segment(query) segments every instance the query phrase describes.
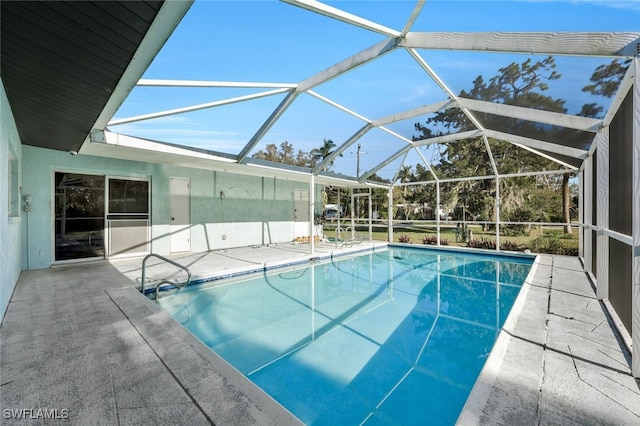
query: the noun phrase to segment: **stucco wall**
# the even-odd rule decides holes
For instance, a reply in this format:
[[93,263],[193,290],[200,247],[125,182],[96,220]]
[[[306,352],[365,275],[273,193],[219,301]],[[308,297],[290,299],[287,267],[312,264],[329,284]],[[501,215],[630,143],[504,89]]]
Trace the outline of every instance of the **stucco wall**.
[[[65,152],[25,146],[23,150],[25,170],[23,180],[24,192],[32,195],[33,209],[23,227],[23,269],[36,269],[49,267],[53,261],[52,244],[53,232],[52,181],[54,171],[102,174],[118,176],[147,177],[151,182],[152,251],[159,254],[168,254],[170,250],[170,208],[169,181],[171,177],[189,178],[191,182],[191,251],[196,252],[243,246],[289,242],[295,237],[294,208],[293,193],[295,189],[309,190],[307,183],[233,174],[223,172],[82,155],[73,156]],[[317,202],[316,211],[321,212],[321,203]],[[317,192],[315,200],[321,200]]]
[[[18,188],[20,184],[22,161],[22,148],[12,112],[10,108],[3,84],[0,84],[0,110],[1,114],[0,123],[0,183],[0,241],[0,318],[3,318],[21,271],[21,261],[22,243],[20,229],[22,219],[20,215],[24,213],[21,209],[17,212],[18,216],[10,216],[9,207],[9,187],[8,183],[9,163],[10,156],[15,160],[18,167]],[[18,204],[21,208],[22,204],[18,199]]]

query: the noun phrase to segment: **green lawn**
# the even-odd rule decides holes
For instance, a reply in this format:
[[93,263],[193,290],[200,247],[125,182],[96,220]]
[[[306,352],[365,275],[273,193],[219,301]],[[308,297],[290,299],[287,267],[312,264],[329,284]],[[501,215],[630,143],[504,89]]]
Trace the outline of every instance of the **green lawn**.
[[[571,234],[564,234],[561,227],[548,227],[538,226],[533,228],[528,235],[520,235],[516,236],[500,235],[501,249],[506,250],[514,250],[523,251],[528,249],[532,252],[573,255],[578,256],[578,231],[576,227]],[[410,244],[423,244],[423,240],[427,237],[436,238],[436,226],[426,225],[396,225],[394,229],[394,242],[401,242],[401,238],[406,242],[407,237]],[[448,242],[448,245],[466,247],[468,242],[456,242],[455,233],[456,229],[455,225],[441,226],[441,242]],[[470,225],[474,240],[476,240],[476,247],[488,241],[495,243],[495,231],[483,232],[481,226]],[[388,234],[386,228],[374,228],[373,240],[382,241],[388,241]],[[325,223],[324,230],[326,236],[333,236],[335,231],[335,225]],[[358,226],[357,231],[366,238],[368,234],[368,226]]]

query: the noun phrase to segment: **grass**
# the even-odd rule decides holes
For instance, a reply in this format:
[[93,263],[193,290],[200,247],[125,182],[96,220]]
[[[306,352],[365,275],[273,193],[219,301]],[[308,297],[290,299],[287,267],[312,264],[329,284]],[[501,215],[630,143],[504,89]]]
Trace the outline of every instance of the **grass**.
[[[578,256],[578,233],[576,229],[570,234],[564,234],[561,227],[538,226],[533,228],[528,235],[511,236],[499,235],[502,249],[513,250],[515,246],[520,251],[529,250],[535,253],[563,254]],[[423,240],[436,237],[436,231],[435,226],[412,225],[402,226],[395,225],[394,230],[394,242],[407,242],[411,244],[423,244]],[[483,231],[481,226],[470,225],[469,228],[472,232],[474,240],[486,242],[495,242],[495,231]],[[450,246],[468,247],[467,242],[455,242],[455,226],[441,226],[441,239],[447,239]],[[388,241],[388,234],[386,228],[373,229],[373,240],[380,241]],[[363,237],[368,237],[368,227],[360,225],[357,229]],[[325,235],[330,236],[334,233],[335,226],[325,225]],[[504,247],[506,242],[508,247]]]

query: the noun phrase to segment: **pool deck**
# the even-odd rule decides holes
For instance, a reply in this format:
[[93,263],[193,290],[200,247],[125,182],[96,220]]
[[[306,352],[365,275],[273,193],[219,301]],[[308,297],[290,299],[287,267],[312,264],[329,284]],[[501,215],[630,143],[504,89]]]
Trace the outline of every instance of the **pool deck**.
[[[0,329],[0,404],[3,424],[49,424],[57,421],[41,418],[53,414],[68,424],[138,425],[143,424],[234,424],[299,424],[296,418],[156,307],[153,302],[139,294],[142,258],[67,265],[22,273]],[[629,353],[613,329],[577,258],[541,255],[533,278],[523,291],[518,318],[512,317],[491,356],[460,418],[459,424],[548,425],[640,424],[640,382],[631,377]],[[367,243],[337,250],[334,245],[318,244],[314,256],[308,255],[309,244],[243,248],[170,256],[191,269],[195,279],[232,274],[249,270],[372,247]],[[150,258],[148,275],[153,278],[170,272],[165,266]],[[28,419],[10,418],[21,414]]]

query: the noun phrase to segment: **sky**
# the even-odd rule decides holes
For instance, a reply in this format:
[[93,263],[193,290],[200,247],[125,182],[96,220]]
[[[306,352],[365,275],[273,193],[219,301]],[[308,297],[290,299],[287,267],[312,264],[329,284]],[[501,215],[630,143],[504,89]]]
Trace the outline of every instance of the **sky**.
[[[297,83],[364,49],[384,40],[385,36],[284,3],[270,0],[256,1],[217,1],[197,0],[144,74],[144,79],[287,83]],[[428,0],[411,31],[619,31],[640,31],[640,1],[444,1]],[[445,94],[405,50],[397,50],[314,88],[315,92],[368,119],[375,119],[447,99]],[[284,97],[278,94],[209,109],[109,127],[114,132],[237,155]],[[285,141],[306,152],[323,145],[324,139],[330,139],[339,146],[363,126],[364,122],[308,94],[301,94],[255,148],[254,152],[271,143],[279,145]],[[480,74],[487,80],[498,73],[499,68],[531,58],[537,60],[546,57],[476,52],[418,51],[454,94],[471,89],[473,80]],[[270,89],[136,87],[113,118],[118,119],[264,92]],[[610,62],[611,58],[558,57],[556,63],[562,79],[550,83],[547,95],[567,99],[567,112],[575,115],[586,102],[610,103],[605,99],[594,99],[581,90],[597,66]],[[330,5],[397,30],[402,30],[415,5],[415,1],[360,1],[326,1]],[[361,139],[360,171],[368,170],[406,145],[405,141],[375,128]],[[355,144],[336,160],[332,170],[354,176],[357,150]],[[428,117],[420,117],[389,125],[389,129],[408,139],[415,135],[414,122],[425,122]],[[383,177],[392,178],[402,158],[377,172]],[[437,161],[435,151],[424,150],[427,160]],[[414,164],[421,159],[412,153],[405,164]]]

